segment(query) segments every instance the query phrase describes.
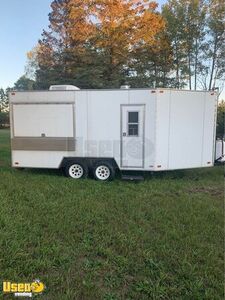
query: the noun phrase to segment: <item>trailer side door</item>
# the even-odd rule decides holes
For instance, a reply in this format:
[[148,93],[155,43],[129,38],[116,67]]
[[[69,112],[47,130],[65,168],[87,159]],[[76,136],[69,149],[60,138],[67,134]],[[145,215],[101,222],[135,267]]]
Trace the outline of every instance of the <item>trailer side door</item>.
[[144,168],[144,129],[145,109],[145,105],[139,104],[141,105],[121,105],[121,168]]

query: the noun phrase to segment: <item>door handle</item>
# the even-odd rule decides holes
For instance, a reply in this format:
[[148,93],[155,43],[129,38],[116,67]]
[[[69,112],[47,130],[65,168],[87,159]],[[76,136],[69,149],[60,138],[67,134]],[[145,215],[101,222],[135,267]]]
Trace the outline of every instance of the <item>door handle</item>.
[[125,137],[126,136],[126,132],[123,132],[123,136]]

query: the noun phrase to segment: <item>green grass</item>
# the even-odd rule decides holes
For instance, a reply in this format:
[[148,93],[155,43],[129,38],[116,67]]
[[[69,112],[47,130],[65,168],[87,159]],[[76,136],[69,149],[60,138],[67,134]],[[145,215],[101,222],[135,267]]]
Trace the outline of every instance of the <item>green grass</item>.
[[[39,277],[48,287],[40,299],[68,300],[73,299],[102,299],[107,300],[130,299],[223,299],[223,235],[224,231],[223,214],[223,167],[217,167],[206,169],[164,173],[149,177],[143,182],[137,184],[122,181],[118,179],[113,182],[103,184],[92,180],[74,181],[63,177],[60,171],[38,170],[15,170],[10,167],[9,131],[0,131],[0,280],[28,282]],[[4,299],[12,299],[12,296],[5,296]]]

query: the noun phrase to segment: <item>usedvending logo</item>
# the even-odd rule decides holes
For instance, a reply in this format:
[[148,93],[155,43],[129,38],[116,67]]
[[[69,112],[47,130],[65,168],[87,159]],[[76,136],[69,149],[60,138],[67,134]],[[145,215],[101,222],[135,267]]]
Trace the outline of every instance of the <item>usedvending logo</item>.
[[36,280],[31,283],[18,283],[7,281],[3,282],[3,293],[6,294],[14,294],[15,297],[26,297],[31,298],[34,296],[42,294],[45,288],[45,286],[40,280]]

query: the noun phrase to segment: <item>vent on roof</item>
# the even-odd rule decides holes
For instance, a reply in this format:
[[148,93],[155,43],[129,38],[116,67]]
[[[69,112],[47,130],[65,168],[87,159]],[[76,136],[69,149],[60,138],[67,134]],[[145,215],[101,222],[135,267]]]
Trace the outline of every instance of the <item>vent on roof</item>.
[[54,85],[50,86],[49,90],[52,91],[70,91],[68,90],[72,91],[75,90],[79,90],[81,89],[77,87],[72,85]]
[[121,85],[120,89],[130,89],[130,85]]

